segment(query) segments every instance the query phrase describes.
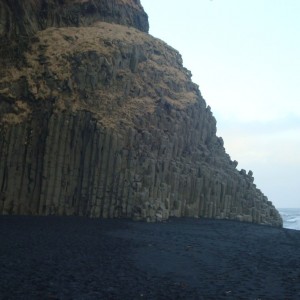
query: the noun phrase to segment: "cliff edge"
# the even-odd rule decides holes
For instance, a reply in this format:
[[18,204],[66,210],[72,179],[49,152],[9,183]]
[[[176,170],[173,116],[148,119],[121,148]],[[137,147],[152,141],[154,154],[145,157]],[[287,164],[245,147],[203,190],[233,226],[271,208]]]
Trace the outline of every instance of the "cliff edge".
[[0,214],[78,215],[96,217],[124,217],[152,221],[166,219],[170,216],[204,217],[230,219],[277,226],[282,226],[281,217],[273,205],[255,185],[251,171],[236,170],[237,163],[226,154],[222,138],[216,137],[216,121],[201,95],[197,85],[191,81],[191,73],[183,67],[180,54],[162,41],[148,34],[148,20],[139,0],[98,0],[66,1],[60,0],[44,1],[40,0],[20,1],[0,0],[0,39],[1,43],[0,76]]

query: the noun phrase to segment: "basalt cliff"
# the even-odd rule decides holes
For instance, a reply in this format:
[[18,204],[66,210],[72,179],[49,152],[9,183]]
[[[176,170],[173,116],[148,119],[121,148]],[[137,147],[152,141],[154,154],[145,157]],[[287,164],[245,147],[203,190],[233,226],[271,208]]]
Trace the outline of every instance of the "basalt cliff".
[[273,205],[256,186],[251,171],[237,170],[237,162],[232,160],[225,151],[222,138],[216,136],[216,121],[201,95],[197,85],[191,81],[191,73],[183,67],[180,54],[162,41],[148,34],[148,19],[139,0],[0,0],[0,214],[73,215],[110,218],[121,217],[152,221],[166,219],[171,216],[202,217],[230,219],[277,226],[282,226],[281,217]]

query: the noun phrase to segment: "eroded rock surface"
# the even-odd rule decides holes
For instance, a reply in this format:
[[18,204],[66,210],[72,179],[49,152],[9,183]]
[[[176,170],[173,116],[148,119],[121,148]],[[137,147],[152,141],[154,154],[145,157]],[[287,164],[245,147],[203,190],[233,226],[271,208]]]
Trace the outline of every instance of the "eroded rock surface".
[[[183,67],[180,54],[165,43],[147,34],[148,26],[147,17],[138,0],[99,1],[47,1],[47,14],[38,17],[45,1],[13,1],[22,13],[23,23],[16,19],[19,15],[8,1],[0,0],[1,15],[0,28],[1,39],[11,40],[17,45],[22,44],[20,56],[16,57],[9,44],[2,49],[0,88],[0,208],[1,214],[81,215],[95,217],[127,217],[147,221],[163,220],[171,216],[179,216],[225,218],[277,226],[283,225],[280,215],[272,204],[255,185],[252,172],[237,171],[237,161],[232,161],[225,151],[222,138],[216,137],[216,121],[201,95],[197,86],[191,80],[191,73]],[[19,33],[25,32],[24,44]]]

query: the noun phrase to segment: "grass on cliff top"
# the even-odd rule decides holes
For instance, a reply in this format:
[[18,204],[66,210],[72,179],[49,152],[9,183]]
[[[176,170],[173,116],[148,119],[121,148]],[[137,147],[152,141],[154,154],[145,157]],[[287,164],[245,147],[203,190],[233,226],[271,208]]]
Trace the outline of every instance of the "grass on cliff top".
[[[183,67],[179,53],[162,41],[140,31],[134,28],[102,22],[97,22],[91,27],[83,27],[51,28],[38,32],[35,39],[26,55],[27,67],[20,69],[9,69],[5,71],[6,76],[0,80],[1,83],[8,86],[13,99],[14,90],[12,85],[17,85],[21,78],[26,78],[29,93],[38,101],[44,101],[56,97],[56,109],[73,111],[85,109],[92,112],[108,126],[112,127],[120,120],[130,122],[134,116],[154,112],[157,100],[163,92],[165,100],[178,109],[182,109],[198,100],[196,93],[187,89],[190,77]],[[124,73],[125,80],[131,81],[134,88],[143,91],[143,95],[128,96],[121,106],[115,106],[116,101],[124,96],[124,86],[112,86],[100,87],[89,96],[95,99],[92,105],[84,101],[75,83],[72,79],[72,93],[64,93],[58,84],[70,81],[75,75],[71,63],[72,59],[78,54],[93,52],[100,57],[104,57],[110,64],[114,64],[115,57],[122,55],[122,51],[128,53],[132,53],[134,47],[139,47],[147,59],[138,63],[138,69],[134,74],[129,68],[118,70]],[[15,112],[2,118],[7,122],[16,123],[23,121],[29,113],[27,109],[20,109],[20,103],[26,103],[26,99],[15,98]],[[50,86],[44,75],[47,74],[55,80],[56,86]],[[96,100],[101,99],[102,104]],[[154,79],[156,74],[159,79]]]

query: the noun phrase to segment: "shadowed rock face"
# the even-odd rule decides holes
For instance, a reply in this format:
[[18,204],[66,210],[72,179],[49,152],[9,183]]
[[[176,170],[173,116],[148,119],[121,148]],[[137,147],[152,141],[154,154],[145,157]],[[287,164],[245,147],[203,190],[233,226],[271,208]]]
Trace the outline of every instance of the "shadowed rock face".
[[166,219],[170,216],[179,216],[226,218],[278,226],[282,226],[282,219],[272,204],[253,183],[252,172],[238,171],[236,162],[231,160],[223,146],[223,139],[216,137],[216,121],[199,92],[198,86],[191,82],[191,73],[183,67],[180,54],[163,42],[147,34],[148,26],[147,17],[138,1],[47,1],[47,14],[41,19],[37,18],[44,1],[13,1],[20,10],[25,22],[16,21],[17,14],[10,1],[0,0],[1,15],[0,36],[19,45],[23,39],[17,34],[18,30],[27,34],[19,57],[11,53],[9,44],[1,50],[8,55],[1,59],[0,96],[0,213],[4,214],[79,215],[95,217],[124,217],[152,221]]
[[24,1],[20,0],[0,0],[0,45],[8,44],[5,48],[1,47],[0,52],[0,60],[4,57],[3,63],[12,62],[19,65],[23,63],[22,54],[31,42],[30,38],[34,36],[38,31],[51,27],[85,27],[90,26],[97,21],[102,21],[131,26],[145,32],[149,30],[148,18],[141,5],[139,0],[103,0],[99,1],[85,0],[28,0]]

